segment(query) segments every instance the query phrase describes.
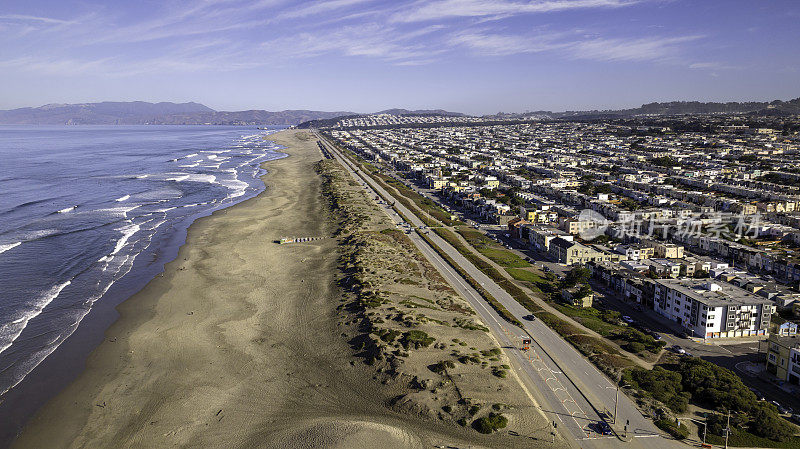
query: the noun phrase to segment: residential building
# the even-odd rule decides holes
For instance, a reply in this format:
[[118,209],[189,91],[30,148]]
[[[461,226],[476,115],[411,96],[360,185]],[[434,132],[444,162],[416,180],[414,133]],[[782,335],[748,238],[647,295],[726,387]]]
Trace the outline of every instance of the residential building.
[[684,327],[688,333],[696,337],[709,338],[725,338],[749,336],[767,336],[770,319],[775,307],[770,300],[761,297],[726,282],[697,279],[655,279],[654,302],[654,311]]

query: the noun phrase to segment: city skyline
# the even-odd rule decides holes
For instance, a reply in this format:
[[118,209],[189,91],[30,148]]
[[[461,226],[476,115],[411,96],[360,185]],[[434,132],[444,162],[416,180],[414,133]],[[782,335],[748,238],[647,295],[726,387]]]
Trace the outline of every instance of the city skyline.
[[197,101],[218,110],[291,109],[374,111],[392,107],[448,109],[477,115],[500,111],[612,109],[634,107],[646,102],[679,100],[732,101],[791,99],[800,91],[797,54],[790,49],[800,33],[792,24],[800,15],[800,5],[783,0],[764,4],[745,1],[613,0],[540,1],[468,0],[389,2],[366,0],[333,0],[318,2],[211,0],[200,2],[101,3],[52,4],[46,1],[11,2],[0,8],[0,37],[6,44],[0,54],[0,81],[5,88],[1,109],[56,103],[78,103],[98,101]]

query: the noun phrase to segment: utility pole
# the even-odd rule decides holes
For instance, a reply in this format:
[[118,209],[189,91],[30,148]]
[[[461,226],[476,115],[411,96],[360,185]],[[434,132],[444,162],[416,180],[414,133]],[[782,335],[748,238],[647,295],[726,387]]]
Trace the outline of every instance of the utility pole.
[[730,431],[730,410],[728,410],[727,419],[727,423],[725,431],[725,449],[728,449],[728,439]]
[[617,407],[619,391],[620,387],[618,382],[615,395],[614,414],[614,423],[616,426],[617,416]]
[[707,424],[707,413],[704,413],[704,426],[703,437],[703,441],[702,442],[704,448],[706,443]]

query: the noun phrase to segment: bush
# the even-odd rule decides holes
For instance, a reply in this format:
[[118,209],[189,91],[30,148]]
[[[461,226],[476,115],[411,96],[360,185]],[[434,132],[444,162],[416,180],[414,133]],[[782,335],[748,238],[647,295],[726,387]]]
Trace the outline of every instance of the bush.
[[652,397],[663,403],[676,413],[683,413],[687,408],[690,394],[683,391],[683,387],[681,373],[666,370],[658,365],[652,370],[648,370],[639,367],[626,371],[623,378],[641,393]]
[[489,434],[506,427],[508,420],[501,414],[497,414],[492,412],[488,416],[477,419],[472,423],[473,428],[479,432],[485,434]]
[[689,431],[687,427],[683,424],[676,424],[674,420],[668,419],[663,419],[655,422],[656,426],[662,430],[670,434],[674,438],[680,440],[685,439],[689,435]]
[[727,369],[698,358],[689,357],[681,359],[677,370],[682,377],[683,390],[692,393],[692,400],[709,409],[726,409],[735,412],[748,412],[757,404],[756,396],[744,384],[739,376]]
[[446,369],[450,368],[454,368],[455,366],[454,362],[449,360],[441,361],[435,364],[429,365],[428,368],[432,371],[438,374],[443,373]]
[[794,426],[788,423],[778,415],[773,405],[761,402],[757,402],[750,413],[753,420],[750,427],[753,432],[757,435],[777,441],[784,441],[790,438],[795,432]]
[[404,333],[400,341],[404,348],[407,349],[412,346],[414,349],[418,349],[421,347],[427,347],[431,345],[435,341],[436,340],[423,331],[417,330],[412,330]]
[[631,342],[631,343],[626,344],[625,349],[632,353],[637,354],[644,351],[646,349],[644,344],[643,344],[639,342]]

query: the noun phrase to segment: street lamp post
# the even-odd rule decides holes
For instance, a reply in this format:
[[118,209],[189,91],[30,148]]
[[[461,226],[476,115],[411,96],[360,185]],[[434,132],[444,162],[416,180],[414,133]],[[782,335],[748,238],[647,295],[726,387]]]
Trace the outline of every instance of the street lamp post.
[[727,417],[727,422],[725,432],[725,449],[728,449],[728,441],[730,430],[730,410],[728,410]]
[[[617,418],[617,413],[618,397],[620,389],[620,385],[618,382],[615,394],[614,413],[613,418],[614,416],[614,423],[616,426]],[[624,387],[630,387],[630,385],[626,384],[625,384],[621,386]]]

